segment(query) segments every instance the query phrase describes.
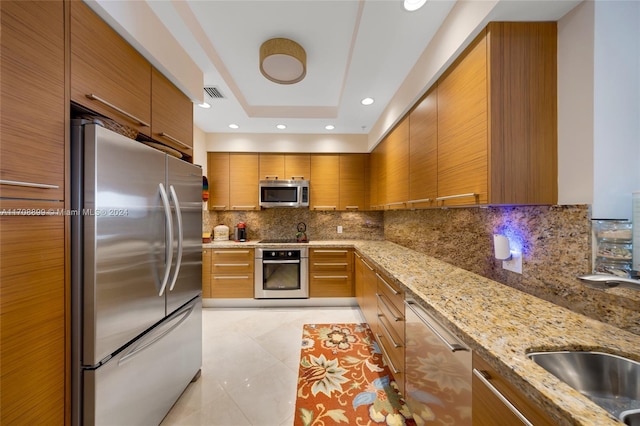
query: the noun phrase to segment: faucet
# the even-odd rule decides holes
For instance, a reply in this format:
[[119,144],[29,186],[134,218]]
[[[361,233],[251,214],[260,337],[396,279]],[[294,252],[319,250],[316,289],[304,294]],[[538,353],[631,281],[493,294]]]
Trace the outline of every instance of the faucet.
[[640,280],[607,274],[590,274],[576,277],[581,280],[586,285],[589,287],[599,289],[605,289],[617,287],[633,289],[640,291]]

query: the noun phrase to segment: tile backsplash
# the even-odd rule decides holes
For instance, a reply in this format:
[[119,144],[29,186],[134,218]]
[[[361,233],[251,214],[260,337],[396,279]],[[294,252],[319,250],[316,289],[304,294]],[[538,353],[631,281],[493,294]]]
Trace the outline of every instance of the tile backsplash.
[[[294,238],[298,222],[307,224],[307,236],[311,240],[385,239],[518,289],[574,311],[640,335],[640,292],[622,289],[598,290],[585,287],[575,276],[591,272],[591,224],[589,207],[585,205],[571,206],[529,206],[380,211],[364,212],[317,212],[306,209],[267,209],[260,211],[204,212],[203,230],[210,231],[220,222],[232,229],[239,222],[246,222],[249,239]],[[502,263],[493,256],[493,233],[507,234],[513,244],[523,251],[523,275],[517,274],[502,269]],[[337,226],[342,226],[343,233],[337,234]]]

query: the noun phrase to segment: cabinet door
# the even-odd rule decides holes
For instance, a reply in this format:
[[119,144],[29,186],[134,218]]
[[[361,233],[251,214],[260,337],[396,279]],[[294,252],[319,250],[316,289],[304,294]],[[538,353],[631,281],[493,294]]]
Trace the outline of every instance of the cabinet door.
[[259,210],[259,154],[235,153],[229,154],[229,168],[230,190],[229,198],[231,207],[231,210]]
[[285,176],[285,158],[284,154],[260,153],[259,156],[259,179],[261,180],[290,179]]
[[0,39],[0,86],[3,112],[0,116],[0,131],[2,138],[0,150],[0,196],[8,198],[59,200],[64,199],[65,141],[65,122],[64,9],[62,1],[3,1],[0,5],[2,35]]
[[211,249],[203,249],[202,260],[202,298],[211,298],[211,261]]
[[[65,245],[64,216],[0,216],[0,294],[0,357],[2,361],[1,380],[1,406],[0,423],[4,425],[19,424],[65,424],[65,378],[68,373],[65,368]],[[46,202],[39,205],[33,204],[33,208],[63,208],[62,204]],[[2,203],[0,208],[11,209],[11,204]],[[6,2],[2,1],[3,20]],[[31,7],[33,2],[23,2]],[[47,7],[50,2],[42,2]]]
[[310,292],[310,297],[354,297],[353,272],[353,250],[345,248],[315,248],[310,250],[309,256]]
[[310,154],[284,154],[284,161],[285,179],[295,179],[310,180]]
[[311,154],[310,210],[337,210],[339,205],[339,186],[340,182],[339,175],[339,154]]
[[437,88],[434,88],[426,95],[409,115],[409,197],[408,207],[414,208],[419,207],[427,207],[435,205],[435,199],[437,195],[437,145],[438,141],[437,114]]
[[99,17],[82,1],[71,1],[71,39],[70,43],[71,53],[71,100],[100,114],[107,116],[148,136],[151,136],[151,66],[142,56]]
[[372,210],[380,210],[382,202],[379,194],[380,157],[381,159],[380,148],[379,144],[371,153],[369,156],[369,208]]
[[339,161],[339,190],[339,210],[366,210],[365,199],[365,188],[366,180],[365,178],[367,154],[340,154]]
[[438,196],[441,200],[439,205],[468,205],[478,203],[486,204],[488,200],[488,162],[487,59],[486,38],[483,34],[477,39],[471,45],[438,82]]
[[217,153],[209,152],[207,156],[207,163],[209,191],[208,210],[230,210],[230,164],[229,153]]
[[386,171],[386,204],[388,209],[400,209],[405,208],[409,193],[408,189],[409,185],[409,120],[405,118],[400,123],[389,135],[386,139],[385,161]]
[[173,147],[191,157],[193,156],[193,103],[185,95],[155,68],[152,71],[152,110],[152,137],[157,140],[165,144]]
[[212,249],[211,260],[211,265],[210,286],[211,290],[209,298],[254,298],[254,249]]
[[387,171],[388,149],[388,137],[383,139],[375,149],[372,154],[375,162],[376,172],[377,204],[377,209],[382,210],[387,207]]

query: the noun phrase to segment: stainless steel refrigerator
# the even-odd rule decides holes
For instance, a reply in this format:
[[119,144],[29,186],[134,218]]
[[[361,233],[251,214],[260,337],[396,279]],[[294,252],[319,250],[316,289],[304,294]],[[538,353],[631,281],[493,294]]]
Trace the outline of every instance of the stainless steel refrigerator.
[[71,212],[72,236],[72,420],[76,425],[158,425],[192,379],[199,377],[202,360],[201,273],[202,173],[200,168],[85,120],[72,120],[72,208]]

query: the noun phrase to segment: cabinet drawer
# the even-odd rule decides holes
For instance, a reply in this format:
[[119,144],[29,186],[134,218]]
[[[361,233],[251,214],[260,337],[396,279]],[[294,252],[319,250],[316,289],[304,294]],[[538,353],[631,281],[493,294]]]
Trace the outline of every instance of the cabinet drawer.
[[210,280],[211,288],[211,298],[254,298],[254,279],[253,274],[246,274],[244,275],[212,275]]
[[342,263],[346,262],[350,264],[352,263],[352,250],[347,248],[327,248],[325,249],[315,248],[310,250],[310,263],[321,263],[325,262],[334,263]]
[[384,301],[390,304],[390,308],[395,308],[395,311],[401,313],[404,317],[404,291],[401,287],[394,283],[387,277],[376,273],[377,279],[377,293],[384,297]]
[[398,311],[396,307],[391,303],[388,300],[384,295],[378,293],[376,294],[377,300],[377,312],[379,321],[384,321],[384,325],[389,331],[397,342],[403,342],[405,337],[405,318],[404,311]]
[[352,270],[352,266],[350,262],[344,261],[328,262],[330,261],[322,262],[317,262],[311,261],[310,268],[309,268],[311,272],[324,273],[333,273],[345,275],[347,274],[351,274]]
[[253,265],[254,261],[254,249],[213,249],[212,252],[212,264],[240,263],[244,264],[248,263]]
[[212,274],[216,276],[221,275],[242,275],[253,274],[253,263],[219,263],[215,261],[211,265]]
[[378,327],[376,334],[376,338],[378,342],[386,364],[387,364],[392,374],[401,393],[404,393],[404,381],[405,376],[404,367],[404,347],[402,346],[396,348],[386,335],[382,327]]
[[354,291],[353,280],[351,274],[332,275],[326,274],[317,274],[311,273],[310,280],[310,297],[354,297]]

